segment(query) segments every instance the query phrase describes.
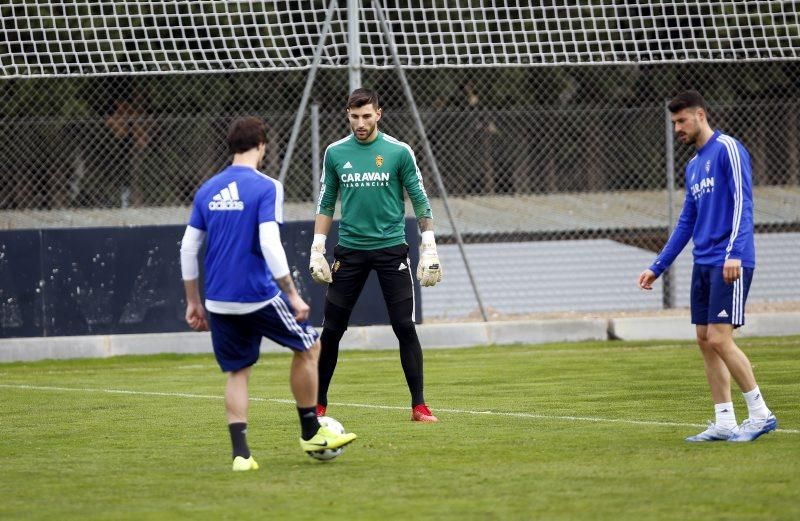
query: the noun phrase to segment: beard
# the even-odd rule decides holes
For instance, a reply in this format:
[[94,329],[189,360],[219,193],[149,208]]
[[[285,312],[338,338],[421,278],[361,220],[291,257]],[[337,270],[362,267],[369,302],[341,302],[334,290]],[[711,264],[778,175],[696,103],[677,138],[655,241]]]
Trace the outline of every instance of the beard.
[[350,127],[357,139],[362,140],[366,139],[373,134],[376,127],[376,125],[371,126],[357,127]]

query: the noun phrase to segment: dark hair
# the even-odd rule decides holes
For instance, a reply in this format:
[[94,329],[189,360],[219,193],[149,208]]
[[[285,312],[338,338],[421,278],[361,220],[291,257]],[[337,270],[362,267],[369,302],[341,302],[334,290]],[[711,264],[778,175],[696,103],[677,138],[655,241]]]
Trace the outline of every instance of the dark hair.
[[230,125],[227,139],[229,151],[232,154],[242,153],[257,147],[261,144],[266,142],[266,128],[264,122],[260,119],[256,117],[241,117],[234,120]]
[[668,105],[668,110],[672,113],[676,113],[687,108],[701,108],[706,112],[708,112],[707,105],[702,95],[697,90],[687,90],[681,92],[672,99]]
[[360,88],[353,91],[348,98],[346,109],[355,108],[359,108],[368,104],[372,104],[376,109],[380,108],[380,102],[378,94],[374,91],[369,89]]

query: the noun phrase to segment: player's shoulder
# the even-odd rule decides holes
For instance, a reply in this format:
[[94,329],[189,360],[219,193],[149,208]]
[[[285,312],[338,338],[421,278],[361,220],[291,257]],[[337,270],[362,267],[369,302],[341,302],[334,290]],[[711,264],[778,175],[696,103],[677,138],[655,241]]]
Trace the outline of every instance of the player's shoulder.
[[266,188],[281,189],[283,185],[279,180],[272,177],[256,169],[252,169],[252,173],[256,183],[261,186]]
[[402,155],[408,154],[414,156],[413,150],[410,145],[388,134],[383,133],[382,137],[386,147],[390,150]]
[[387,145],[401,148],[411,150],[411,147],[405,142],[396,138],[395,137],[385,133],[382,134],[384,140],[387,144]]
[[250,186],[252,186],[256,195],[263,199],[272,200],[273,197],[282,202],[284,189],[282,183],[278,180],[263,173],[256,169],[252,169],[251,179],[253,180]]
[[207,181],[204,185],[205,189],[213,191],[226,188],[231,192],[235,192],[238,194],[252,193],[257,194],[278,192],[283,190],[282,183],[258,170],[248,166],[232,165],[227,167]]
[[715,144],[719,150],[724,150],[732,148],[736,148],[746,150],[746,148],[742,142],[737,138],[729,134],[722,132],[720,132],[717,137]]
[[325,154],[333,153],[334,154],[342,150],[346,149],[352,140],[352,136],[350,135],[329,144],[325,150]]
[[218,172],[207,179],[197,188],[195,197],[197,198],[201,197],[206,193],[210,191],[215,191],[219,185],[223,184],[224,178],[223,173],[224,175],[225,170],[221,170],[223,171]]
[[718,158],[732,162],[737,163],[741,160],[741,156],[748,156],[748,151],[742,142],[738,139],[728,134],[720,133],[717,138],[715,143]]

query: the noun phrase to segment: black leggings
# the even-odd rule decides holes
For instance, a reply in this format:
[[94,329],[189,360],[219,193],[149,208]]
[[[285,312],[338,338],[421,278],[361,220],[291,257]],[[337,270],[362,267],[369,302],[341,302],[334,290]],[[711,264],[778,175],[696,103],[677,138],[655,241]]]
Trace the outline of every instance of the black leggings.
[[[399,302],[387,304],[392,328],[398,340],[402,367],[411,396],[411,405],[414,406],[425,402],[423,390],[423,358],[421,346],[412,320],[413,298]],[[327,395],[328,391],[338,359],[339,344],[349,322],[350,310],[336,305],[328,301],[325,308],[325,320],[321,337],[321,353],[319,363],[319,380],[318,403],[324,405],[328,404]]]

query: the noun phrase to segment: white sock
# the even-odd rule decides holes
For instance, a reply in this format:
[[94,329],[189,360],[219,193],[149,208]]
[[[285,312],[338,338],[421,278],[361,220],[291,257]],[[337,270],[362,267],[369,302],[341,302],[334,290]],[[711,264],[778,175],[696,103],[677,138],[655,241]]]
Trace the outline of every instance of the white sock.
[[715,404],[715,422],[718,426],[731,429],[737,426],[735,414],[732,402]]
[[756,420],[767,418],[771,413],[769,409],[768,409],[758,386],[756,386],[752,391],[742,393],[748,407],[749,417]]

